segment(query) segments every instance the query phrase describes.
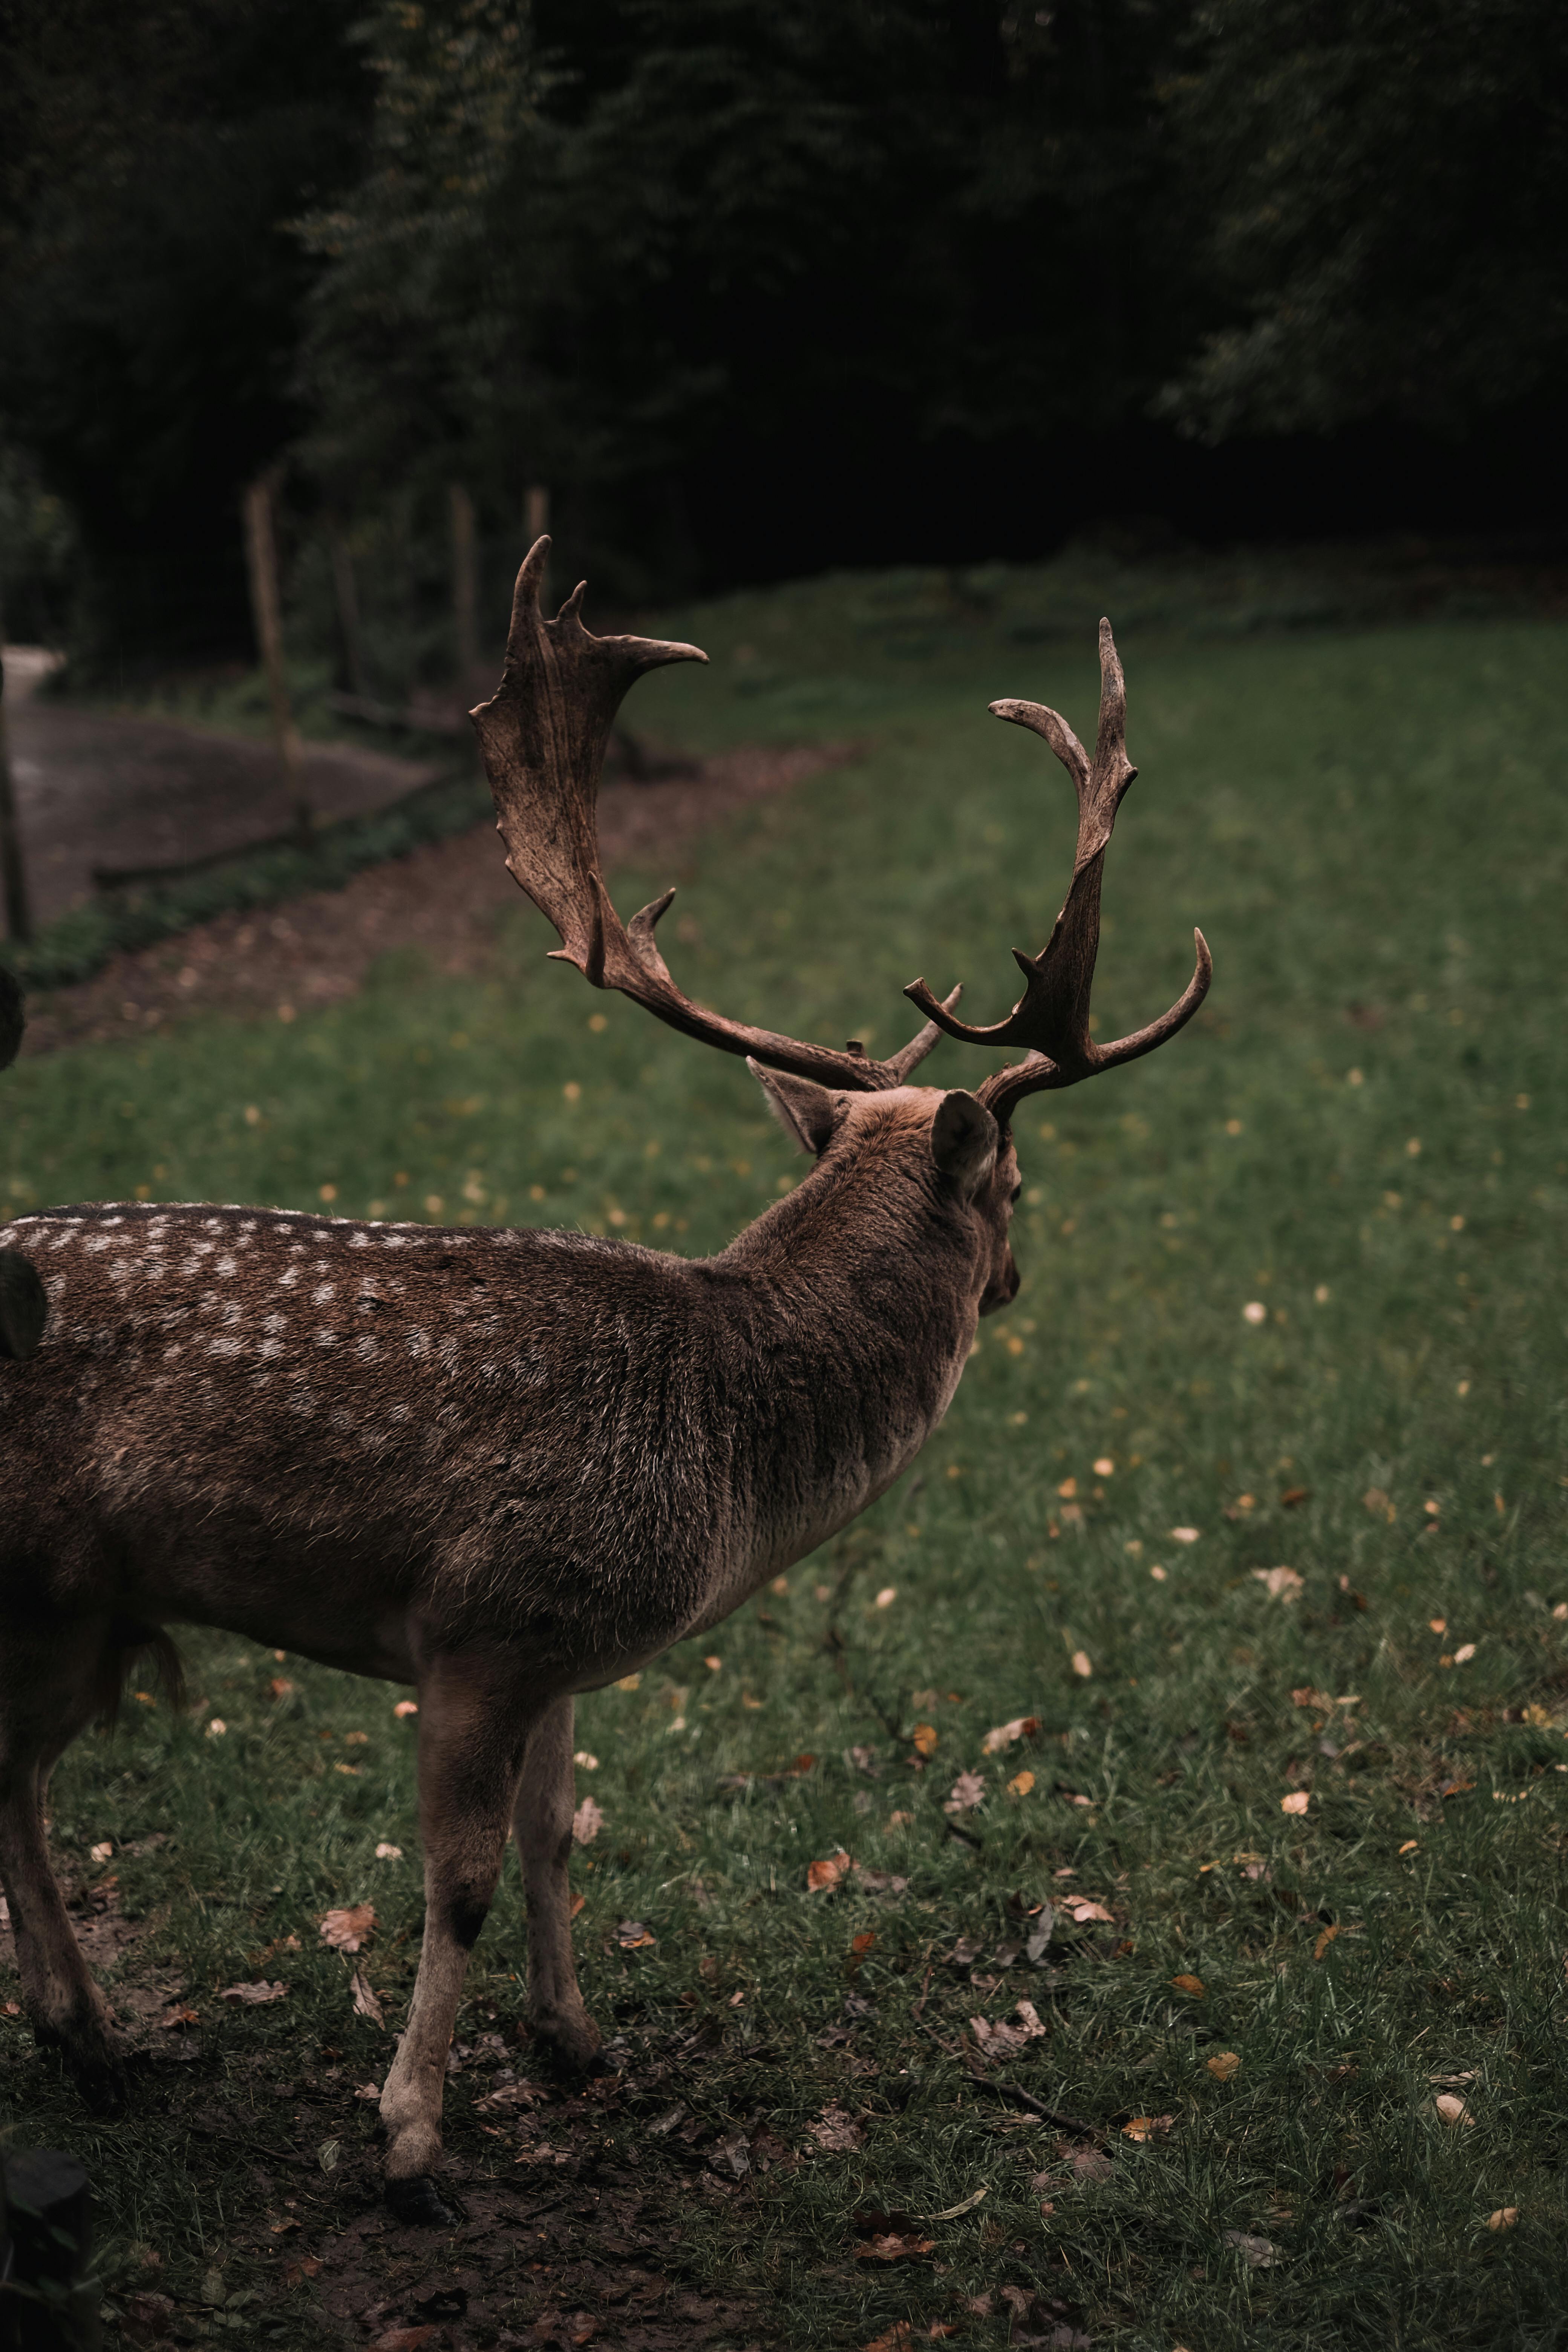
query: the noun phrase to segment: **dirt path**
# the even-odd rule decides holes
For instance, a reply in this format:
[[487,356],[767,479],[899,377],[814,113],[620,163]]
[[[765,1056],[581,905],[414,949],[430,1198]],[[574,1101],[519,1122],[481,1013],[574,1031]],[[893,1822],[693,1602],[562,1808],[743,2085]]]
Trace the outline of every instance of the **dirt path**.
[[[34,689],[50,667],[49,657],[26,647],[5,649],[5,707],[16,794],[36,923],[46,923],[92,896],[92,868],[171,864],[239,849],[289,830],[291,814],[276,754],[266,745],[163,719],[85,709],[41,698]],[[315,811],[322,821],[374,811],[435,775],[436,766],[355,745],[307,744],[303,762],[304,783]]]
[[[140,952],[118,957],[89,982],[30,998],[24,1055],[153,1030],[196,1010],[292,1020],[300,1012],[352,995],[376,957],[390,949],[418,946],[446,972],[471,971],[484,959],[498,910],[518,900],[493,829],[489,824],[357,875],[340,891],[311,893],[269,913],[231,913]],[[684,844],[731,809],[788,787],[849,755],[849,747],[830,745],[786,750],[742,750],[706,761],[693,779],[647,784],[607,783],[600,800],[600,845],[607,868],[634,860],[665,867]]]

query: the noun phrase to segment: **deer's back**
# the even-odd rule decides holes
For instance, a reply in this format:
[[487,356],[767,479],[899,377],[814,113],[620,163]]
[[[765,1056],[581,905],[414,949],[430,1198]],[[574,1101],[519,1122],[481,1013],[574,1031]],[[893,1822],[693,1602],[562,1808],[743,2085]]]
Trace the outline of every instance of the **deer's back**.
[[695,1603],[703,1552],[725,1542],[724,1341],[685,1262],[577,1234],[368,1224],[273,1210],[125,1204],[65,1208],[16,1221],[0,1239],[27,1255],[44,1280],[51,1312],[43,1345],[26,1363],[0,1365],[0,1584],[41,1583],[52,1598],[228,1624],[300,1647],[332,1648],[279,1628],[304,1601],[312,1559],[331,1574],[318,1606],[363,1626],[380,1609],[508,1619],[535,1640],[555,1627],[569,1646],[579,1613],[630,1640]]

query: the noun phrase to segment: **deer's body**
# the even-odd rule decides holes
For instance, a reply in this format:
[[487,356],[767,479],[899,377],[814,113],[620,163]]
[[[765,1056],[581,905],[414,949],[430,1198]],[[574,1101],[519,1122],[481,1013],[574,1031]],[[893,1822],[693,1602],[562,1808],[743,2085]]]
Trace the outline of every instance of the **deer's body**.
[[[574,1234],[376,1225],[256,1209],[128,1205],[64,1208],[0,1228],[0,1864],[30,2018],[89,2086],[112,2093],[118,2068],[105,2006],[84,1965],[47,1861],[42,1800],[55,1759],[115,1690],[129,1657],[182,1623],[211,1625],[416,1689],[426,1917],[414,2001],[381,2097],[390,2195],[406,2219],[447,2220],[435,2185],[443,2083],[467,1960],[495,1889],[510,1822],[523,1863],[533,2032],[572,2066],[590,2065],[599,2044],[573,1972],[567,1874],[573,1820],[573,1699],[711,1624],[877,1498],[910,1462],[951,1403],[980,1317],[1016,1293],[1007,1228],[1019,1185],[1009,1120],[1018,1100],[1148,1053],[1190,1019],[1208,984],[1207,948],[1184,996],[1158,1023],[1105,1047],[1088,1034],[1103,854],[1127,784],[1121,669],[1102,622],[1100,725],[1092,762],[1058,714],[1025,703],[993,709],[1046,737],[1076,782],[1079,846],[1067,903],[1011,1016],[978,1030],[913,982],[929,1025],[887,1063],[742,1025],[694,1004],[675,983],[653,937],[672,892],[622,926],[598,873],[595,812],[600,761],[621,698],[638,674],[696,649],[584,631],[575,594],[551,622],[536,609],[547,541],[520,573],[502,688],[476,716],[511,870],[561,933],[564,959],[694,1038],[750,1057],[781,1121],[817,1162],[800,1186],[714,1259],[694,1263]],[[939,1035],[1026,1051],[969,1094],[908,1083]],[[20,996],[0,967],[0,1065],[20,1039]]]
[[51,1316],[39,1352],[7,1381],[0,1480],[0,1608],[16,1592],[79,1622],[212,1624],[359,1673],[416,1684],[430,1656],[479,1636],[518,1645],[552,1694],[594,1687],[713,1622],[859,1512],[902,1472],[948,1407],[972,1341],[980,1296],[973,1231],[908,1148],[930,1126],[930,1095],[876,1098],[885,1139],[821,1165],[716,1259],[693,1262],[578,1234],[362,1223],[285,1212],[122,1204],[61,1209],[0,1230],[42,1275]]

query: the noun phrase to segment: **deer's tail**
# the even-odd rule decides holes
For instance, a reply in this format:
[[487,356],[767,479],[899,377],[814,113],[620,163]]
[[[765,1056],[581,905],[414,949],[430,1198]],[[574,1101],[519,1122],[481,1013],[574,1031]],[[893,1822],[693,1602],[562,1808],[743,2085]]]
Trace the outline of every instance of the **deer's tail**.
[[[41,1280],[29,1260],[16,1250],[0,1247],[0,1359],[22,1360],[33,1354],[40,1341],[47,1318],[47,1303]],[[0,1070],[9,1066],[19,1050],[25,1022],[22,988],[7,966],[0,963]]]

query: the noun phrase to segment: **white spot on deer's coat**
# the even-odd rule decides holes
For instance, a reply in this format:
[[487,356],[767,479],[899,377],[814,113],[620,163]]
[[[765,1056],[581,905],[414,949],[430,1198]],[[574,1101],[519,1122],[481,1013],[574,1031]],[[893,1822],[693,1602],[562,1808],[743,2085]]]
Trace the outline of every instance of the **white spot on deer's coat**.
[[269,1360],[274,1360],[283,1353],[282,1342],[275,1338],[266,1338],[260,1342],[257,1351],[259,1358]]
[[298,1267],[289,1265],[279,1278],[278,1287],[288,1289],[296,1286],[300,1277],[300,1271]]
[[280,1313],[274,1311],[263,1318],[262,1329],[270,1334],[279,1333],[287,1329],[287,1318]]
[[219,1336],[208,1340],[205,1351],[209,1357],[234,1358],[243,1353],[243,1343],[234,1338]]
[[232,1276],[237,1270],[237,1261],[232,1254],[226,1254],[216,1260],[214,1271],[221,1276]]
[[326,1328],[319,1328],[313,1335],[316,1346],[322,1348],[331,1348],[336,1344],[337,1333]]
[[429,1353],[429,1344],[426,1334],[421,1329],[413,1329],[407,1334],[406,1346],[408,1353],[416,1359],[424,1359]]
[[379,1343],[372,1333],[362,1333],[356,1340],[356,1352],[362,1361],[372,1362],[379,1360],[381,1353]]
[[318,1305],[325,1304],[335,1296],[335,1286],[330,1282],[322,1282],[311,1292],[311,1302]]

